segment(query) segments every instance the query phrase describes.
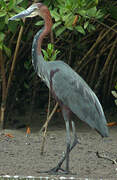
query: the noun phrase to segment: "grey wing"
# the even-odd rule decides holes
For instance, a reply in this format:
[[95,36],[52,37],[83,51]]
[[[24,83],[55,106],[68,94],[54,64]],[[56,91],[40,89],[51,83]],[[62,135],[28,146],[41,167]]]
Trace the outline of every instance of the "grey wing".
[[82,78],[75,72],[69,67],[67,68],[61,69],[53,76],[52,83],[52,88],[56,95],[59,100],[62,101],[63,104],[70,108],[71,111],[78,116],[81,120],[86,122],[88,124],[93,128],[97,129],[102,135],[103,136],[108,136],[108,129],[106,125],[107,124],[103,111],[102,107],[97,97],[94,92],[93,92]]

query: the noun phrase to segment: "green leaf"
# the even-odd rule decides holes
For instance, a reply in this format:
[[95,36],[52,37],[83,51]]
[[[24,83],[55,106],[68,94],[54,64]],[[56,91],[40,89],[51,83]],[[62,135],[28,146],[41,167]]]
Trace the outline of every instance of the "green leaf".
[[24,8],[25,10],[27,8],[29,1],[30,0],[21,0],[23,1],[19,0],[18,1],[20,2],[16,4],[18,5],[19,3],[20,5],[20,6]]
[[3,42],[4,38],[5,38],[5,34],[2,32],[0,32],[0,42]]
[[51,50],[53,50],[53,44],[49,43],[48,45],[48,49]]
[[54,45],[50,43],[49,42],[47,49],[47,50],[42,49],[43,55],[44,55],[44,59],[47,61],[54,61],[55,60],[57,55],[60,51],[56,50],[54,52]]
[[51,58],[51,57],[53,53],[53,48],[54,48],[53,44],[49,43],[47,49],[47,53],[50,60]]
[[34,71],[30,74],[30,78],[33,78],[35,74],[35,71]]
[[31,62],[29,61],[25,61],[24,63],[24,67],[28,70],[29,70],[31,66]]
[[8,23],[9,16],[7,14],[5,17],[5,24],[9,24]]
[[117,84],[116,82],[115,88],[117,91]]
[[24,87],[27,89],[31,88],[30,87],[25,81],[24,83]]
[[10,0],[8,4],[8,10],[9,10],[13,9],[16,3],[14,0]]
[[70,0],[66,0],[66,7],[69,7],[67,8],[71,7],[71,4]]
[[51,58],[51,61],[55,61],[57,56],[60,52],[61,51],[55,50],[54,53]]
[[0,17],[2,17],[6,16],[7,12],[3,11],[0,12]]
[[69,27],[66,28],[72,31],[73,30],[73,26]]
[[79,14],[84,17],[86,16],[86,10],[80,9],[78,10],[78,14]]
[[117,92],[115,91],[111,91],[112,95],[116,98],[117,98]]
[[1,51],[3,48],[3,44],[4,43],[0,42],[0,47]]
[[116,107],[117,105],[117,98],[115,101]]
[[4,31],[5,25],[4,18],[0,18],[0,31]]
[[51,11],[52,18],[53,16],[55,19],[55,21],[59,21],[61,19],[59,14],[54,10],[55,11]]
[[61,35],[65,30],[67,28],[63,26],[63,27],[58,28],[55,33],[56,33],[56,37],[57,36]]
[[18,25],[17,21],[9,21],[8,26],[9,30],[13,33],[15,33],[17,29],[17,25]]
[[3,48],[5,52],[8,57],[11,57],[11,52],[10,48],[9,48],[5,45],[3,45]]
[[26,61],[25,60],[24,65],[25,69],[27,69],[27,71],[29,67]]
[[27,35],[26,38],[27,41],[30,40],[33,35],[33,31],[31,30],[30,30]]
[[62,15],[62,20],[64,21],[68,20],[66,21],[70,21],[71,15],[74,19],[74,15],[71,13],[67,14],[66,13],[63,17]]
[[85,35],[85,32],[82,26],[79,25],[75,27],[76,30],[84,35]]
[[14,8],[14,11],[17,13],[19,13],[25,9],[22,7],[21,7],[18,6]]
[[44,24],[44,21],[42,20],[35,23],[36,26],[40,26]]
[[84,29],[86,29],[89,24],[89,21],[86,21],[84,24]]
[[56,24],[55,22],[52,28],[53,29],[54,29],[59,26],[62,22],[57,22]]
[[113,18],[116,20],[117,20],[117,7],[112,5],[110,5],[108,9],[108,10]]
[[17,5],[24,1],[25,0],[16,0],[16,3]]
[[48,61],[48,54],[43,48],[42,50],[44,57],[45,60]]
[[65,16],[64,20],[65,22],[65,26],[68,27],[72,27],[73,22],[74,20],[74,16],[71,12],[71,14]]
[[6,2],[4,0],[0,0],[1,7],[4,9],[6,9]]
[[87,7],[88,9],[98,5],[98,0],[88,0],[87,3]]
[[95,30],[95,26],[93,24],[89,24],[87,28],[88,32],[94,31]]
[[99,9],[96,13],[96,18],[98,19],[102,18],[105,14],[105,12],[100,10]]
[[55,61],[56,60],[56,56],[58,55],[54,54],[53,55],[51,58],[51,61]]
[[91,17],[95,17],[96,16],[96,12],[97,12],[96,6],[92,8],[91,8],[86,11],[87,15],[87,16]]

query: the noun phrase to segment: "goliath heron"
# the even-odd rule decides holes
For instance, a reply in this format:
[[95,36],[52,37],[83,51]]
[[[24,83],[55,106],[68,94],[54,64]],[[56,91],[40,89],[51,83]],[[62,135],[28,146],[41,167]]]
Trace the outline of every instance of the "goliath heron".
[[[48,7],[40,3],[35,3],[25,10],[18,14],[10,18],[9,20],[14,20],[18,18],[30,17],[34,17],[38,15],[42,17],[45,22],[45,27],[38,31],[34,38],[32,46],[32,62],[35,70],[38,75],[45,83],[50,90],[53,96],[59,104],[62,112],[63,117],[65,121],[66,129],[66,139],[67,143],[66,152],[64,156],[60,161],[57,166],[46,172],[55,172],[62,171],[69,174],[69,156],[70,152],[74,147],[78,143],[76,134],[74,121],[71,121],[72,128],[73,132],[73,140],[71,143],[70,128],[70,113],[73,113],[90,126],[95,129],[104,137],[108,137],[108,131],[106,119],[101,105],[97,97],[84,80],[68,65],[62,61],[58,61],[50,62],[45,61],[41,52],[41,45],[44,38],[51,31],[52,25],[52,19]],[[66,159],[66,170],[62,169],[61,166]]]

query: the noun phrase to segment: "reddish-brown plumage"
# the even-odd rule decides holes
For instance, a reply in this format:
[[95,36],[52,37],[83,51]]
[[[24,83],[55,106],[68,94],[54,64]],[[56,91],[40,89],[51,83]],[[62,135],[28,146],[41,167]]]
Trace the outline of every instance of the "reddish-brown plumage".
[[51,32],[52,24],[52,19],[48,8],[46,8],[48,7],[40,3],[38,3],[38,7],[40,10],[40,16],[44,19],[45,23],[44,29],[42,33],[39,38],[38,43],[38,51],[37,51],[40,55],[41,53],[41,45],[43,40],[45,36]]

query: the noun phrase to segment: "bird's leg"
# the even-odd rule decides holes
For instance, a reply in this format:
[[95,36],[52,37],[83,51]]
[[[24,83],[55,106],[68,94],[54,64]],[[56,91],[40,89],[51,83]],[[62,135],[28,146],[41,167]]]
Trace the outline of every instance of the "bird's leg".
[[[65,107],[62,108],[62,113],[65,121],[66,129],[66,136],[67,146],[65,155],[63,157],[59,162],[56,167],[55,167],[48,171],[45,171],[45,173],[55,173],[59,172],[59,170],[66,174],[68,174],[69,170],[69,160],[70,146],[71,139],[70,141],[71,138],[70,137],[70,132],[69,117],[69,113],[70,111]],[[63,163],[66,158],[66,170],[62,169],[61,166]]]
[[[71,143],[70,131],[69,118],[69,110],[63,109],[62,108],[63,115],[65,122],[66,126],[66,130],[67,134],[66,135],[67,145],[66,152],[62,158],[57,165],[57,166],[48,171],[44,171],[44,173],[58,173],[60,170],[60,174],[61,172],[67,174],[69,173],[69,154],[71,151],[75,146],[78,142],[75,129],[75,125],[73,121],[72,120],[72,124],[73,138],[74,138],[72,144]],[[65,159],[66,159],[66,168],[65,170],[62,168],[61,167]]]
[[78,142],[79,143],[76,133],[75,124],[73,120],[72,123],[72,127],[73,137],[73,141],[71,145],[70,150],[72,150],[75,146]]
[[[69,154],[74,147],[75,147],[78,142],[79,144],[77,137],[75,127],[74,121],[72,121],[72,125],[73,137],[73,141],[71,145],[70,140],[70,136],[69,125],[69,121],[66,121],[66,125],[67,135],[67,147],[66,152],[63,157],[59,162],[57,166],[51,169],[49,172],[58,172],[60,170],[64,173],[68,174],[69,172]],[[66,170],[62,169],[61,167],[65,159],[66,159]]]
[[69,160],[70,146],[71,142],[70,129],[69,121],[70,115],[70,111],[67,107],[63,106],[62,109],[63,119],[64,117],[66,128],[66,144],[67,142],[66,152],[64,156],[58,164],[60,168],[66,158],[66,170],[63,172],[68,173],[69,171]]
[[[57,166],[57,168],[62,170],[64,169],[60,168],[66,158],[66,172],[68,172],[69,168],[69,164],[68,166],[69,162],[69,157],[67,157],[67,154],[70,153],[73,148],[77,145],[78,142],[79,144],[76,133],[75,124],[73,120],[72,122],[72,126],[73,136],[73,140],[72,144],[70,143],[67,144],[69,145],[66,147],[69,148],[69,152],[68,153],[68,148],[66,151],[65,155],[63,157],[59,162]],[[70,138],[69,124],[69,120],[67,125],[67,122],[66,125],[66,129],[68,132],[68,136],[66,136]],[[68,138],[67,141],[67,142],[71,142],[70,141]],[[68,147],[70,145],[70,148]]]
[[67,143],[67,148],[70,148],[68,149],[67,149],[65,154],[61,160],[59,162],[57,166],[58,167],[60,168],[66,158],[66,172],[69,172],[69,159],[68,155],[71,151],[77,144],[78,142],[79,144],[77,137],[75,127],[74,121],[72,121],[72,126],[73,136],[73,140],[72,144],[70,143],[68,142],[70,142],[69,138],[70,138],[69,123],[69,120],[67,125],[67,122],[66,125],[66,129],[68,134],[67,136],[68,138],[67,139],[68,145]]
[[66,139],[67,144],[66,153],[66,172],[69,172],[69,160],[70,146],[71,142],[70,131],[69,121],[70,120],[66,119],[65,118],[66,130],[67,135],[65,136],[67,136]]

